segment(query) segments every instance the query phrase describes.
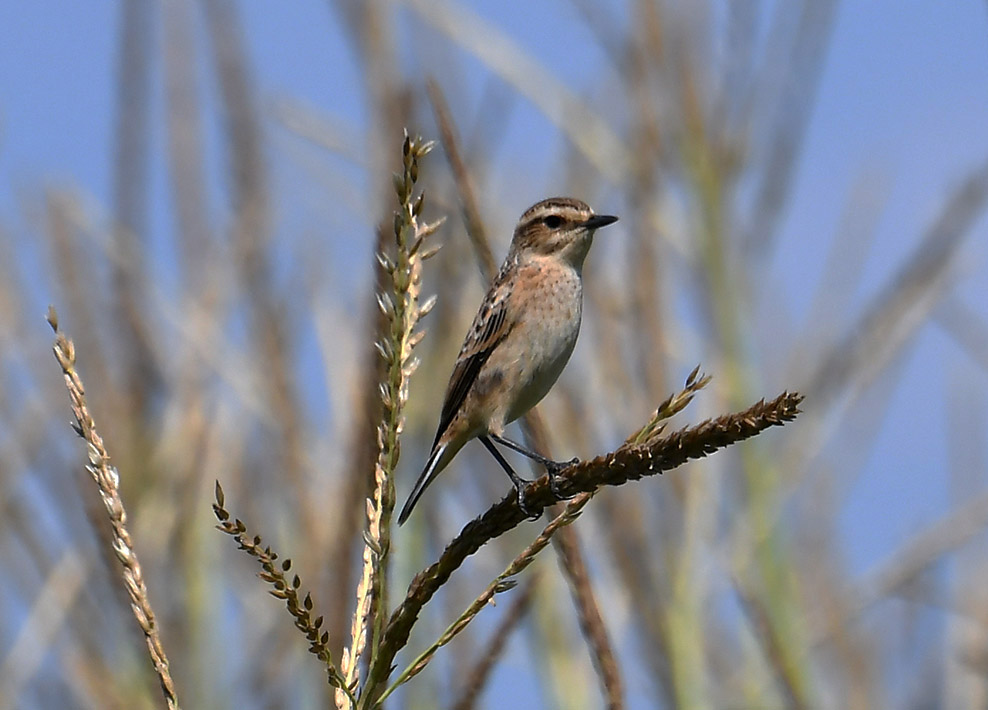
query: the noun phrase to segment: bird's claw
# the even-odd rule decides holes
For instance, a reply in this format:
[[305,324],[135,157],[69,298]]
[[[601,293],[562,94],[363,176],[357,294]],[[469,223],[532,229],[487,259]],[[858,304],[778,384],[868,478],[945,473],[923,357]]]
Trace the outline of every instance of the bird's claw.
[[575,458],[564,462],[550,462],[546,464],[546,468],[549,479],[550,489],[556,500],[568,500],[575,497],[575,493],[567,495],[560,492],[559,487],[558,477],[561,472],[567,468],[580,462],[579,458]]
[[529,509],[525,502],[526,495],[525,494],[525,488],[521,487],[516,488],[518,506],[524,515],[530,520],[538,520],[541,516],[541,511],[533,511]]

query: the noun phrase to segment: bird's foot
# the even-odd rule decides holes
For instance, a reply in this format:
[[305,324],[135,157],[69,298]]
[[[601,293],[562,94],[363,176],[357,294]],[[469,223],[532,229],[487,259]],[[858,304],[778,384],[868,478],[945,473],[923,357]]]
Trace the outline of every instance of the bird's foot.
[[558,477],[563,470],[580,462],[579,458],[574,458],[568,461],[562,462],[548,461],[544,462],[549,479],[550,489],[556,500],[567,500],[575,497],[575,493],[568,495],[560,493]]
[[537,520],[541,515],[541,510],[536,511],[529,508],[526,502],[526,489],[529,482],[519,478],[514,481],[516,492],[518,505],[523,514],[530,520]]

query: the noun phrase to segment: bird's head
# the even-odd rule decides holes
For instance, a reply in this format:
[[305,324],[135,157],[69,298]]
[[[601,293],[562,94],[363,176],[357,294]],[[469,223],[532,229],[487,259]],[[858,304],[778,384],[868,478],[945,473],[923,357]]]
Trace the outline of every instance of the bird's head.
[[581,268],[591,244],[594,233],[597,229],[616,222],[618,218],[610,215],[596,215],[586,203],[572,198],[556,197],[541,201],[530,208],[522,215],[515,229],[512,245],[512,249],[523,255],[540,256],[557,256],[572,264],[577,269]]

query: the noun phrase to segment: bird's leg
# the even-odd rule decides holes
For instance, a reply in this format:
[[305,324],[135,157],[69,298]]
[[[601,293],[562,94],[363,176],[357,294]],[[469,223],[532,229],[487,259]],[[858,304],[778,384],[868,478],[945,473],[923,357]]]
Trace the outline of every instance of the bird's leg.
[[562,470],[579,462],[579,458],[574,458],[568,461],[562,462],[558,462],[547,458],[515,442],[498,435],[490,434],[490,438],[505,446],[534,460],[545,467],[549,477],[550,489],[558,501],[565,498],[571,498],[574,496],[564,496],[559,492],[557,477]]
[[519,476],[511,467],[487,436],[478,437],[481,442],[493,456],[509,477],[516,490],[519,507],[527,517],[534,520],[540,517],[538,513],[534,514],[526,507],[525,500],[525,488],[529,482]]
[[556,473],[566,468],[579,462],[578,458],[563,462],[558,462],[547,458],[511,440],[495,434],[489,434],[490,438],[503,445],[534,460],[548,469],[555,469]]

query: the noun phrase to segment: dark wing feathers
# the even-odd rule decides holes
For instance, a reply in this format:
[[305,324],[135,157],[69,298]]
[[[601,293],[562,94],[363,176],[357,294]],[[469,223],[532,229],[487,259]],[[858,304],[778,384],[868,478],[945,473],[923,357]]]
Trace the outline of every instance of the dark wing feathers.
[[[485,300],[484,305],[478,313],[458,356],[446,393],[435,441],[434,447],[453,420],[483,366],[493,351],[509,332],[513,324],[507,321],[507,298],[511,290],[500,288],[502,279],[499,278]],[[491,298],[499,293],[502,298]]]

